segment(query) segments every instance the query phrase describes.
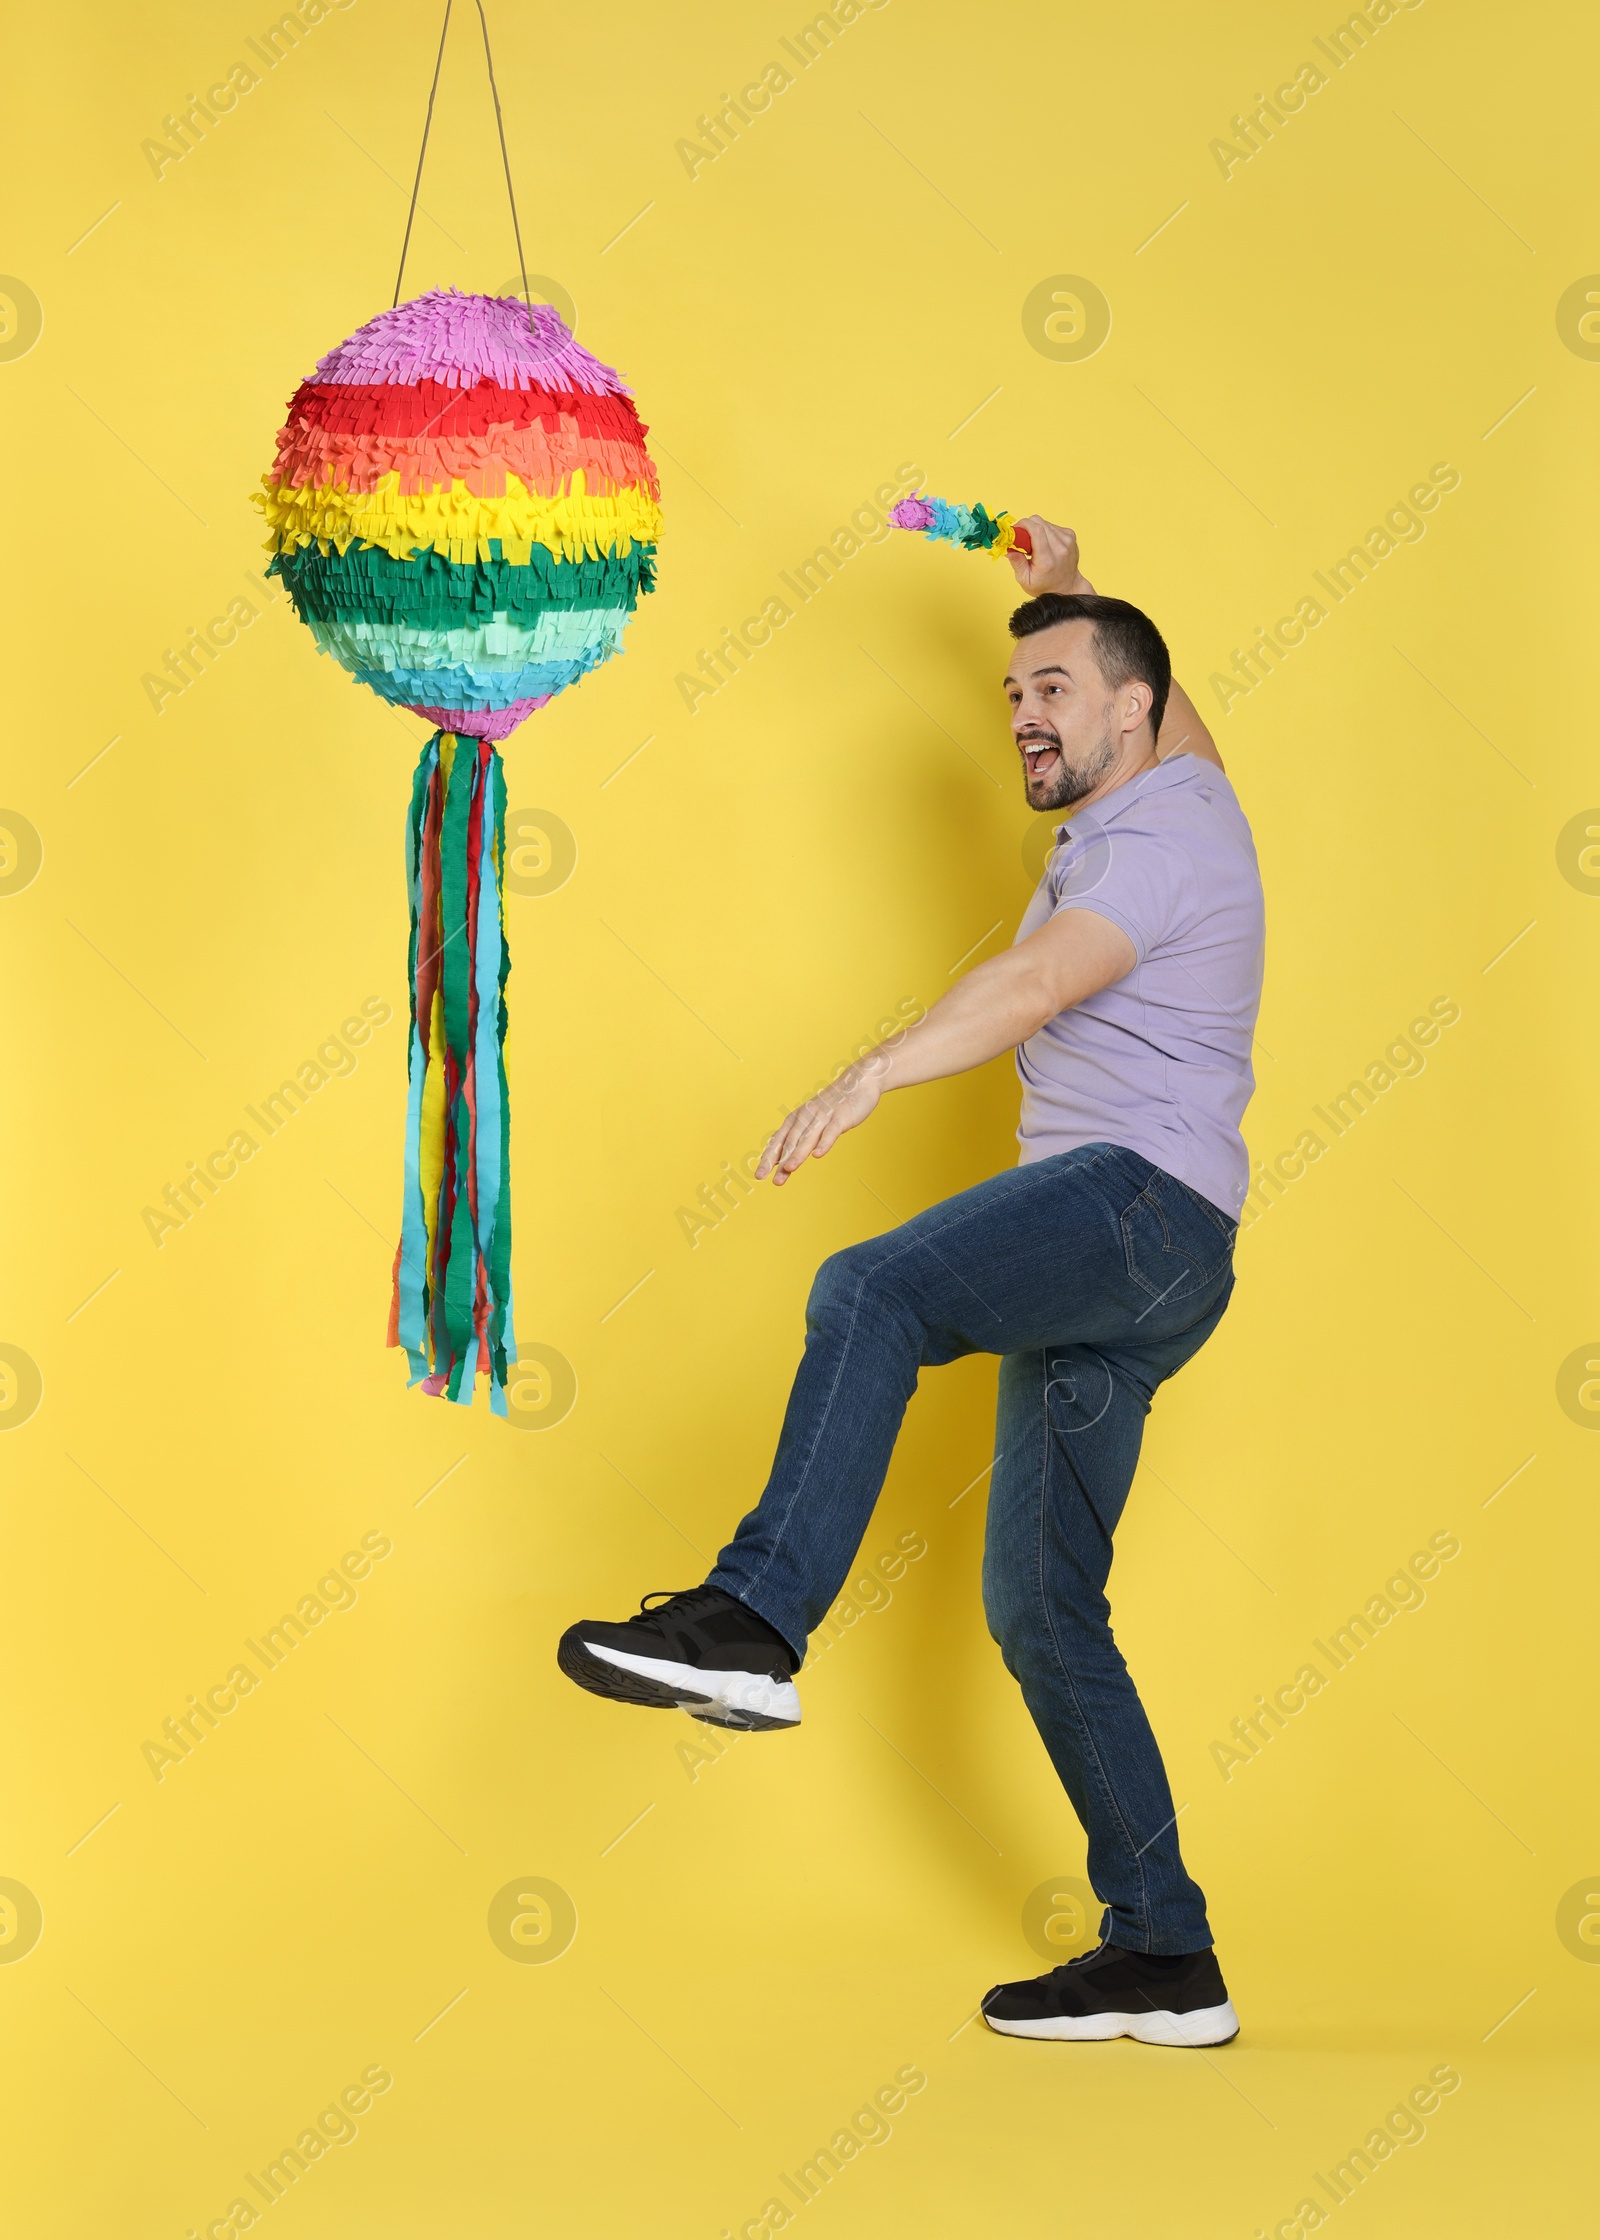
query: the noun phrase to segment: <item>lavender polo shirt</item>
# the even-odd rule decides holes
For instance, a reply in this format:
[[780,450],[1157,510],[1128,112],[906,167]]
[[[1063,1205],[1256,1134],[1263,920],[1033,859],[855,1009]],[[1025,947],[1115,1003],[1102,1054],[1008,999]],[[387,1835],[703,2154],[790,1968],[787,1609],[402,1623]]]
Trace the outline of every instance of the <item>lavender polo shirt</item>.
[[1181,1180],[1237,1221],[1250,1178],[1240,1123],[1254,1087],[1251,1047],[1262,982],[1265,907],[1250,828],[1227,777],[1212,764],[1179,754],[1120,787],[1058,828],[1056,848],[1015,937],[1021,941],[1063,909],[1091,909],[1119,927],[1134,945],[1136,964],[1123,978],[1052,1018],[1016,1050],[1023,1091],[1019,1138],[1024,1165],[1096,1141],[1132,1150]]

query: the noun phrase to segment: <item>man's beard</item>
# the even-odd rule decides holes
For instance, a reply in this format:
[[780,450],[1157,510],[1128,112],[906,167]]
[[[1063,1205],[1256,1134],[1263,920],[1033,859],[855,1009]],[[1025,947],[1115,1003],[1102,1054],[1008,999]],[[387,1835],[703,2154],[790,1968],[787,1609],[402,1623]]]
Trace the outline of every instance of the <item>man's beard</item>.
[[1041,791],[1036,791],[1025,760],[1022,765],[1025,795],[1031,808],[1039,812],[1067,808],[1094,790],[1115,762],[1117,750],[1109,718],[1100,740],[1078,767],[1070,765],[1061,749],[1060,736],[1049,726],[1041,726],[1018,742],[1020,749],[1035,744],[1053,744],[1062,757]]

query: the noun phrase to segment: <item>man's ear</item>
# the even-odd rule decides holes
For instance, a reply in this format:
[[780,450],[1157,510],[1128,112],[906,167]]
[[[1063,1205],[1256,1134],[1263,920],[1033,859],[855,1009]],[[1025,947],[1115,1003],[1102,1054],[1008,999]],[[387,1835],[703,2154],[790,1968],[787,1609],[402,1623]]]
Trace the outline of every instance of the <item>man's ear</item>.
[[1147,683],[1134,679],[1124,689],[1128,714],[1123,727],[1126,733],[1133,733],[1150,717],[1154,701],[1153,689]]

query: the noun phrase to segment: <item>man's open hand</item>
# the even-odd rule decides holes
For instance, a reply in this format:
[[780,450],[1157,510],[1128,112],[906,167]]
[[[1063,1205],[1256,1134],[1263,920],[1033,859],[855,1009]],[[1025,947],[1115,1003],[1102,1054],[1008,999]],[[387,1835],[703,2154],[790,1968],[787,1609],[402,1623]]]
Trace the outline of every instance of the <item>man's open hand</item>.
[[1075,530],[1045,521],[1041,516],[1024,516],[1019,525],[1028,529],[1033,545],[1032,556],[1014,547],[1006,554],[1020,586],[1032,596],[1049,591],[1069,595],[1093,594],[1093,586],[1081,572],[1078,542]]
[[809,1157],[823,1157],[842,1134],[866,1120],[882,1097],[885,1052],[852,1066],[834,1082],[788,1116],[769,1140],[756,1170],[756,1180],[771,1177],[778,1187]]

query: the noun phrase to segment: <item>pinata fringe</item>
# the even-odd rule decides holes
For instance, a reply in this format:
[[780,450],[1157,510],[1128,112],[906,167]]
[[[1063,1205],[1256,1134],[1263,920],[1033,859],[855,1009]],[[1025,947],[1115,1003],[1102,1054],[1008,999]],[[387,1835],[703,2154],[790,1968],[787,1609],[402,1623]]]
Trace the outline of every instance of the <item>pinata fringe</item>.
[[440,630],[492,622],[496,616],[536,618],[556,608],[625,605],[631,612],[638,598],[654,589],[654,546],[636,545],[627,553],[577,561],[559,561],[541,545],[533,548],[526,563],[515,566],[498,552],[468,565],[453,563],[428,549],[399,560],[373,548],[351,547],[342,554],[320,553],[314,546],[277,553],[263,572],[283,579],[300,619],[389,618]]
[[302,489],[321,487],[356,493],[376,492],[394,472],[402,494],[450,492],[456,483],[476,496],[503,497],[513,476],[526,491],[545,497],[584,491],[611,494],[638,486],[659,502],[659,478],[641,441],[624,442],[576,431],[548,434],[537,426],[497,429],[486,435],[403,437],[386,430],[348,434],[304,421],[290,424],[281,434],[268,486]]
[[410,922],[411,1029],[402,1229],[395,1263],[388,1343],[406,1348],[412,1385],[469,1405],[478,1376],[489,1378],[492,1412],[506,1415],[506,1364],[516,1358],[510,1274],[509,1101],[505,1063],[507,950],[503,898],[505,783],[501,758],[490,741],[438,732],[427,742],[414,775],[407,833]]
[[517,475],[508,472],[498,496],[475,494],[457,477],[449,490],[406,491],[397,470],[386,474],[371,489],[351,490],[323,482],[298,488],[263,476],[264,490],[257,500],[269,524],[268,551],[289,551],[310,543],[344,552],[353,542],[378,548],[403,561],[417,548],[431,548],[455,563],[489,560],[496,545],[507,560],[525,566],[535,543],[562,559],[582,559],[659,542],[662,509],[646,488],[635,485],[606,493],[588,493],[582,469],[572,473],[562,494],[544,496],[528,490]]
[[486,381],[504,388],[561,389],[597,395],[628,394],[619,374],[578,344],[553,308],[512,299],[465,294],[453,287],[426,293],[379,314],[318,362],[314,379],[330,385],[414,385],[431,381],[462,390]]
[[602,394],[571,390],[558,381],[554,387],[504,388],[484,379],[460,388],[429,380],[397,384],[387,377],[369,382],[339,383],[302,382],[290,402],[280,441],[298,425],[353,435],[380,432],[404,439],[490,435],[499,430],[541,427],[552,433],[575,433],[643,445],[648,432],[630,396],[621,390]]

